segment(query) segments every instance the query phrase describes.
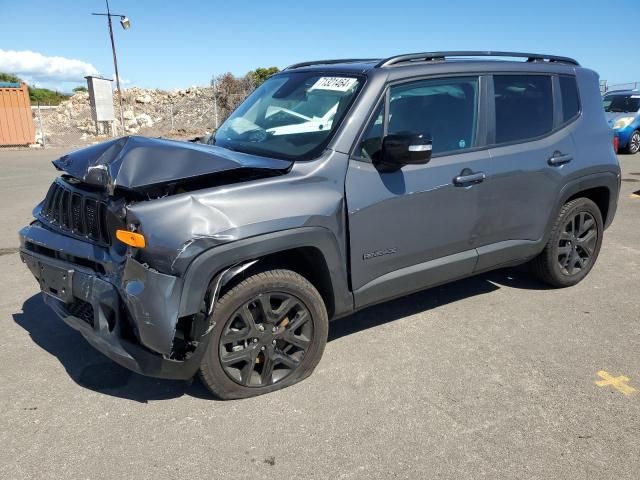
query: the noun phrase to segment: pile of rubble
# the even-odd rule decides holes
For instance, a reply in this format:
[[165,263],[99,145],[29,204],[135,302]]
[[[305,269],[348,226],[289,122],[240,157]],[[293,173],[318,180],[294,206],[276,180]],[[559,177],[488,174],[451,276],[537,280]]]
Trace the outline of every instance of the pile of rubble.
[[[216,107],[214,103],[214,89],[210,87],[195,87],[170,91],[155,89],[133,88],[123,90],[123,111],[124,129],[120,123],[118,95],[114,94],[115,120],[112,125],[117,135],[128,134],[137,134],[149,136],[163,136],[173,138],[184,138],[209,134],[215,127]],[[88,92],[78,92],[57,106],[34,112],[35,130],[40,132],[40,123],[45,133],[47,144],[54,145],[84,144],[102,140],[114,132],[98,130],[93,119]],[[220,121],[226,113],[224,107],[227,102],[222,101],[222,105],[218,105]]]
[[[171,132],[201,134],[214,128],[215,119],[214,90],[209,87],[193,87],[186,89],[174,90],[169,92],[156,89],[147,89],[133,88],[123,91],[123,114],[125,131],[130,134],[159,135],[165,135]],[[116,123],[116,128],[119,128],[119,118]]]

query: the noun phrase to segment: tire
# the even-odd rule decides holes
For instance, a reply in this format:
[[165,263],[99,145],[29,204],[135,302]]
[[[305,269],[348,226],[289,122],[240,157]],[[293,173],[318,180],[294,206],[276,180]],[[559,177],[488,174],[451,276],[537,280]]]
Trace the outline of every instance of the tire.
[[206,387],[219,399],[234,399],[251,397],[271,392],[294,384],[308,377],[318,364],[325,348],[328,331],[328,317],[324,302],[316,289],[307,279],[290,270],[269,270],[254,275],[244,280],[226,293],[217,301],[213,313],[214,324],[209,343],[200,366],[200,376]]
[[632,134],[626,147],[625,148],[625,153],[633,155],[640,151],[640,130],[635,130]]
[[586,198],[578,198],[565,204],[562,208],[554,225],[549,239],[544,249],[531,263],[532,270],[536,276],[544,282],[556,288],[561,288],[575,285],[585,278],[597,260],[602,241],[604,228],[601,212],[594,202]]

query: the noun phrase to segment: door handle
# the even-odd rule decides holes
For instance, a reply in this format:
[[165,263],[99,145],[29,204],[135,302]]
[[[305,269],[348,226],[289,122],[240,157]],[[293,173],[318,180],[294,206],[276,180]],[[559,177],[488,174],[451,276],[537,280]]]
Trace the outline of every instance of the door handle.
[[553,153],[553,156],[548,159],[548,164],[551,166],[559,166],[570,162],[573,158],[573,156],[569,154],[562,154],[561,152],[557,151]]
[[471,173],[457,176],[452,180],[456,186],[460,186],[480,183],[485,180],[486,176],[484,172],[479,172],[475,173]]

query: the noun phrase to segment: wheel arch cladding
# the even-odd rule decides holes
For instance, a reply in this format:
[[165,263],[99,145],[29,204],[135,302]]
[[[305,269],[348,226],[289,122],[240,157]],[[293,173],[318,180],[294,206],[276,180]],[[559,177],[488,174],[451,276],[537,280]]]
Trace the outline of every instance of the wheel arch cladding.
[[577,198],[583,197],[592,200],[597,206],[601,213],[604,225],[606,223],[609,211],[609,205],[611,194],[610,189],[604,186],[595,187],[580,191],[574,194],[567,199],[565,203],[567,203]]
[[[330,316],[338,316],[353,309],[353,297],[348,288],[346,273],[346,257],[341,251],[337,240],[330,230],[320,227],[303,227],[253,237],[212,248],[197,256],[185,272],[183,291],[180,308],[180,316],[192,315],[198,312],[201,308],[211,281],[222,271],[234,265],[251,260],[261,259],[240,276],[244,277],[249,272],[267,267],[289,268],[306,277],[318,290],[322,296]],[[229,279],[228,285],[238,280]]]
[[552,227],[563,205],[572,200],[579,197],[584,197],[589,198],[596,203],[603,214],[603,223],[606,229],[611,224],[617,208],[617,203],[619,191],[619,174],[612,172],[603,172],[580,177],[566,184],[560,192],[558,202],[555,210],[550,217],[545,236],[545,244],[550,234]]
[[225,293],[233,288],[244,279],[258,272],[275,269],[290,270],[300,275],[310,282],[319,292],[325,305],[329,319],[333,316],[335,311],[334,290],[331,277],[325,256],[317,246],[308,246],[304,247],[297,247],[276,252],[261,257],[248,268],[235,275],[221,287],[218,297],[222,297]]

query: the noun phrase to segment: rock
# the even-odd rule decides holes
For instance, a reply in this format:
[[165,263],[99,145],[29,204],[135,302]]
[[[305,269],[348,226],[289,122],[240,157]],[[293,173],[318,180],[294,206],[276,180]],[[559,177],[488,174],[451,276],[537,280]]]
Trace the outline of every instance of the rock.
[[[103,126],[99,131],[104,132],[113,128],[119,135],[134,134],[140,132],[145,135],[154,136],[170,135],[174,137],[201,137],[203,133],[212,131],[214,122],[213,104],[214,88],[209,86],[201,87],[192,86],[184,89],[167,90],[134,88],[122,90],[124,126],[120,126],[119,99],[117,93],[114,95],[115,119],[110,125]],[[34,113],[34,123],[38,131],[40,121],[47,136],[46,143],[61,145],[78,140],[82,143],[88,143],[98,138],[90,104],[88,94],[84,92],[78,92],[54,109],[44,109],[39,113]],[[228,113],[241,99],[241,94],[235,91],[228,93],[218,90],[219,116],[223,119]]]
[[152,101],[152,97],[148,94],[144,94],[146,95],[137,96],[134,100],[138,103],[147,104],[151,102]]
[[147,114],[141,114],[136,117],[137,124],[141,126],[142,127],[149,127],[153,126],[153,121],[151,117]]
[[40,145],[44,145],[44,144],[46,137],[49,137],[49,135],[45,135],[43,136],[41,132],[37,131],[35,135],[35,143]]

